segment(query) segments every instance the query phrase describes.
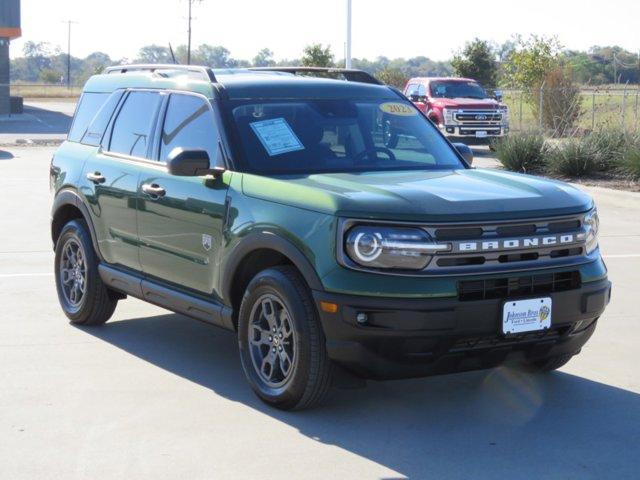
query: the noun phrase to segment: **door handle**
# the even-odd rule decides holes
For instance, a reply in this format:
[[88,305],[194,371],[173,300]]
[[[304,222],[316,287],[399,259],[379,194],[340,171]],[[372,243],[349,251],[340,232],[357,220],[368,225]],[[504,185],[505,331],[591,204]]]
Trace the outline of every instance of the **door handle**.
[[86,178],[90,181],[97,185],[97,184],[101,184],[105,182],[107,180],[106,179],[100,172],[96,171],[97,172],[89,173],[87,174]]
[[143,184],[142,187],[142,191],[148,195],[152,197],[163,197],[166,193],[165,189],[158,185],[159,184],[152,183],[154,184]]

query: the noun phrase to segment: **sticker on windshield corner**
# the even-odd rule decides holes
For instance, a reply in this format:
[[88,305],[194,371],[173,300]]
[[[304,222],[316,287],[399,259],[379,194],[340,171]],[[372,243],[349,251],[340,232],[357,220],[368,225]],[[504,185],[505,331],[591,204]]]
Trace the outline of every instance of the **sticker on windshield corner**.
[[382,104],[379,106],[380,110],[388,114],[399,116],[413,116],[417,115],[416,109],[409,105],[403,103],[395,102],[388,102]]
[[269,155],[274,156],[295,151],[304,150],[304,146],[291,128],[287,121],[283,117],[250,123],[251,127]]

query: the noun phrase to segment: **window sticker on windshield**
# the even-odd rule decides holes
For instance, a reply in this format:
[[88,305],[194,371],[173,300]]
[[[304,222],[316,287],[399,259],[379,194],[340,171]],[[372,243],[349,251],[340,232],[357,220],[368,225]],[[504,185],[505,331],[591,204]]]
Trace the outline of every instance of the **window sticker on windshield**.
[[305,148],[293,131],[287,121],[283,117],[250,123],[250,125],[253,130],[270,156],[274,156],[290,152],[302,150]]
[[399,116],[413,116],[417,115],[417,111],[409,105],[403,103],[393,102],[389,102],[379,105],[379,109],[388,114]]

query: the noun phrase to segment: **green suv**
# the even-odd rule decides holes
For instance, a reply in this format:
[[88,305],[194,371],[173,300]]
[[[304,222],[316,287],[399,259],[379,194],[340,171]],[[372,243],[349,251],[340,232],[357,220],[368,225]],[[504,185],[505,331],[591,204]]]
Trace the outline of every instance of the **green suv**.
[[[302,409],[318,403],[331,385],[356,377],[378,379],[404,378],[493,367],[505,363],[520,363],[540,372],[558,368],[579,352],[592,333],[610,298],[610,284],[598,247],[598,218],[592,198],[568,184],[525,175],[472,168],[469,148],[450,144],[432,123],[400,93],[360,71],[300,68],[225,70],[176,65],[136,65],[111,68],[87,81],[68,137],[53,157],[49,175],[54,196],[51,230],[55,251],[55,276],[60,305],[73,324],[101,325],[111,317],[118,301],[129,295],[237,333],[241,362],[251,387],[263,401],[282,409]],[[393,146],[384,140],[389,127],[398,135]]]

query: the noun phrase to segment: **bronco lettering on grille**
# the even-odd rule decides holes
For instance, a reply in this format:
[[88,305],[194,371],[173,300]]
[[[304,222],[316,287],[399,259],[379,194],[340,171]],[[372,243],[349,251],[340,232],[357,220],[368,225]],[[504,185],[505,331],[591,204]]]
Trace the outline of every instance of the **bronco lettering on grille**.
[[470,252],[481,252],[495,250],[527,249],[534,248],[557,245],[563,245],[577,242],[574,234],[565,234],[561,235],[555,235],[496,240],[482,241],[475,241],[453,242],[453,253]]

